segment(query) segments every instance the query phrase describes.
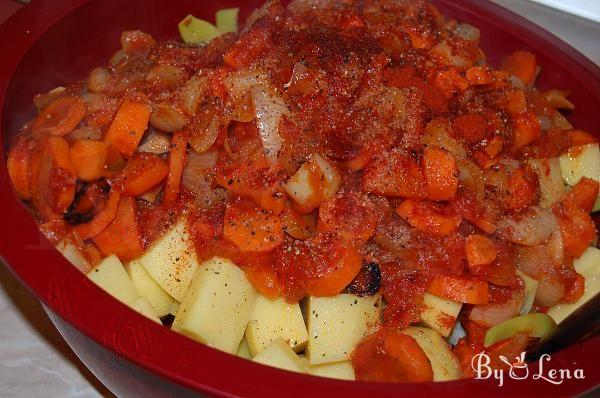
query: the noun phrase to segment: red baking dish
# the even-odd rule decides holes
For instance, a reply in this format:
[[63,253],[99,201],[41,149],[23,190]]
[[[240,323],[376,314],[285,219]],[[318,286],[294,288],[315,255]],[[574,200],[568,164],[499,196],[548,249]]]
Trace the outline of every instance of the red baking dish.
[[[278,397],[295,396],[361,396],[396,397],[401,395],[488,396],[571,396],[580,394],[600,385],[600,369],[597,365],[597,357],[600,353],[600,335],[552,355],[551,361],[543,363],[543,373],[546,377],[550,369],[583,369],[585,378],[551,382],[533,376],[540,371],[538,363],[529,365],[529,378],[515,381],[506,375],[500,388],[498,380],[466,380],[446,383],[400,384],[353,383],[306,376],[263,366],[208,348],[145,319],[102,291],[65,260],[39,233],[34,219],[12,191],[5,166],[4,151],[0,151],[0,207],[3,211],[0,251],[2,259],[20,279],[45,305],[51,318],[63,336],[80,358],[107,387],[120,397],[135,396],[151,397],[196,395]],[[31,99],[34,94],[82,77],[95,66],[103,64],[118,47],[121,30],[141,29],[161,40],[176,38],[178,21],[189,13],[208,20],[217,9],[240,5],[242,19],[259,4],[259,0],[185,0],[169,1],[147,0],[36,0],[23,8],[0,28],[0,48],[3,54],[0,69],[1,138],[5,149],[8,137],[33,113]],[[477,26],[482,32],[482,46],[492,64],[513,50],[524,49],[534,52],[543,68],[538,85],[571,90],[570,98],[577,108],[570,116],[573,125],[600,135],[600,69],[562,41],[520,17],[489,2],[480,0],[437,0],[436,4],[445,15]]]

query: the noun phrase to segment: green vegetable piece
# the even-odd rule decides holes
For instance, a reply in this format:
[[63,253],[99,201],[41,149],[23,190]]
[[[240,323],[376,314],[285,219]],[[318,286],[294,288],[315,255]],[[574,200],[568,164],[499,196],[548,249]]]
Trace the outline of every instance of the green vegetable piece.
[[488,347],[500,341],[507,339],[520,332],[528,333],[532,337],[543,338],[549,335],[556,325],[555,321],[549,316],[543,313],[532,313],[530,314],[522,315],[503,322],[489,329],[485,335],[484,346]]
[[183,41],[187,44],[197,44],[209,42],[214,38],[220,35],[219,30],[212,24],[204,20],[196,18],[192,15],[187,15],[178,25],[179,31]]
[[217,11],[215,15],[216,25],[218,29],[221,33],[236,32],[238,28],[238,16],[239,8],[229,8]]

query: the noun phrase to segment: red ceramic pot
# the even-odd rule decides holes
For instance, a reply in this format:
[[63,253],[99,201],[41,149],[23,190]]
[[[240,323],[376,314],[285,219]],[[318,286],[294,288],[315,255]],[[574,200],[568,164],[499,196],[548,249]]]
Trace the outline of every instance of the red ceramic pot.
[[[373,396],[384,397],[436,395],[453,396],[570,396],[582,393],[600,384],[600,368],[596,365],[600,351],[600,336],[558,352],[544,368],[583,369],[586,379],[568,380],[556,385],[540,379],[512,380],[506,377],[501,388],[496,380],[466,380],[446,383],[404,384],[355,383],[305,376],[258,365],[201,345],[145,319],[99,289],[73,267],[43,238],[29,212],[13,193],[6,170],[4,151],[0,151],[0,207],[2,211],[0,255],[19,278],[44,304],[60,332],[87,367],[119,397],[192,396],[199,393],[222,396],[293,397]],[[1,137],[6,149],[7,138],[33,113],[31,99],[34,94],[85,76],[94,66],[105,64],[109,56],[118,48],[120,31],[140,28],[161,40],[176,38],[178,21],[190,13],[209,20],[217,9],[241,5],[243,19],[260,0],[185,0],[169,1],[147,0],[36,0],[22,9],[0,28],[0,85]],[[576,126],[600,134],[600,71],[592,63],[560,40],[516,15],[486,1],[472,0],[437,0],[437,5],[448,16],[471,23],[482,30],[482,46],[493,65],[512,50],[525,49],[534,52],[543,68],[539,86],[569,89],[577,109],[570,118]],[[537,373],[537,366],[530,365],[530,374]]]

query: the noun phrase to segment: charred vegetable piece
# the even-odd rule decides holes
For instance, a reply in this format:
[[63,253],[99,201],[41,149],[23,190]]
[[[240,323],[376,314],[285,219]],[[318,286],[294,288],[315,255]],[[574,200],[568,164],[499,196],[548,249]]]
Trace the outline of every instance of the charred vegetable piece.
[[347,292],[361,297],[366,296],[371,296],[378,292],[381,286],[381,272],[379,266],[375,263],[369,263],[362,267],[359,273],[347,288]]
[[549,335],[556,325],[554,321],[550,316],[543,313],[531,313],[510,319],[488,329],[484,341],[484,346],[489,347],[498,342],[509,338],[518,333],[526,333],[531,337],[543,338]]

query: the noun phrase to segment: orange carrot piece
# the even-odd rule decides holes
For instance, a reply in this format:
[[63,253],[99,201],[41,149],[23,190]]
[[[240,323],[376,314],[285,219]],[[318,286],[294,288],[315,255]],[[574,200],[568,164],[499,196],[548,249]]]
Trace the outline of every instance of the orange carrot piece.
[[155,186],[165,179],[169,172],[169,168],[166,162],[158,156],[150,153],[138,153],[129,159],[125,167],[118,178],[122,188],[121,192],[127,196],[134,196],[142,194]]
[[136,217],[137,206],[134,197],[121,197],[114,220],[100,233],[92,239],[105,256],[113,254],[118,256],[122,261],[129,261],[138,257],[142,254],[143,250],[142,238],[139,229]]
[[59,136],[63,136],[74,130],[81,121],[85,115],[86,111],[85,103],[79,97],[65,96],[61,96],[53,101],[45,107],[32,123],[32,132],[35,137],[42,137],[48,135]]
[[599,142],[597,138],[591,134],[585,131],[581,130],[571,130],[567,132],[571,140],[573,146],[577,146],[595,143]]
[[29,200],[31,197],[31,174],[30,165],[32,153],[32,141],[20,134],[11,147],[7,155],[7,167],[10,179],[17,194],[22,200]]
[[586,177],[583,177],[561,200],[563,203],[570,202],[583,211],[590,213],[595,205],[599,192],[599,183],[596,181]]
[[113,146],[118,149],[123,156],[127,157],[131,157],[134,153],[144,133],[148,126],[151,110],[148,104],[129,99],[125,99],[121,104],[103,140],[109,145]]
[[83,140],[77,140],[72,146],[70,152],[73,165],[77,173],[78,178],[85,181],[90,181],[95,180],[103,176],[105,171],[106,162],[108,154],[108,147],[104,142],[95,140],[81,139]]
[[165,191],[162,203],[169,204],[175,201],[179,195],[181,179],[186,160],[187,154],[188,133],[183,131],[178,131],[173,134],[172,139],[169,162],[169,172],[166,183]]
[[226,239],[237,245],[242,251],[253,252],[267,252],[272,250],[282,244],[284,236],[280,217],[260,208],[250,201],[240,199],[228,205],[225,212],[223,235]]
[[86,223],[79,224],[73,227],[73,231],[77,233],[81,238],[83,240],[85,240],[93,238],[103,231],[114,219],[116,215],[121,195],[116,189],[112,188],[104,208],[90,221]]
[[76,187],[76,173],[71,161],[68,143],[62,137],[50,136],[39,142],[31,158],[31,195],[34,206],[43,220],[48,221],[61,218],[73,201]]
[[384,340],[384,350],[388,355],[404,364],[407,379],[414,382],[433,381],[433,372],[432,367],[428,358],[417,342],[413,337],[400,333],[393,332],[387,334]]
[[505,70],[519,78],[525,85],[530,86],[534,83],[538,69],[538,65],[534,54],[527,51],[517,51],[507,56],[502,62],[500,68],[501,70]]
[[514,120],[512,124],[513,132],[513,142],[512,151],[516,152],[531,143],[541,138],[541,125],[539,120],[534,113],[530,112],[521,116]]
[[473,234],[466,239],[465,250],[468,263],[473,266],[485,265],[493,262],[497,256],[497,250],[493,242],[488,238],[482,235]]
[[332,253],[330,262],[332,266],[330,270],[316,278],[310,279],[306,281],[305,288],[307,294],[312,296],[321,297],[333,296],[341,293],[344,288],[349,285],[359,272],[362,265],[362,257],[356,248],[351,243],[340,240],[339,243],[343,243],[344,247],[339,248],[337,256]]
[[458,276],[447,275],[445,276],[436,276],[430,284],[427,290],[431,294],[464,303],[480,305],[489,303],[489,290],[488,283],[481,280]]
[[427,148],[424,152],[422,162],[428,190],[428,196],[430,200],[440,200],[438,201],[448,200],[454,196],[458,187],[458,171],[454,157],[448,152],[439,149]]
[[409,199],[401,203],[396,210],[396,213],[414,227],[423,232],[430,233],[436,235],[444,236],[456,231],[461,221],[460,217],[452,215],[445,215],[437,208],[433,204],[424,202],[417,202]]
[[489,84],[493,82],[493,76],[490,71],[489,67],[483,66],[474,66],[467,69],[466,74],[467,79],[471,85],[485,85]]

